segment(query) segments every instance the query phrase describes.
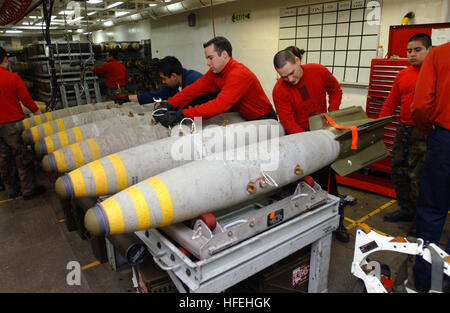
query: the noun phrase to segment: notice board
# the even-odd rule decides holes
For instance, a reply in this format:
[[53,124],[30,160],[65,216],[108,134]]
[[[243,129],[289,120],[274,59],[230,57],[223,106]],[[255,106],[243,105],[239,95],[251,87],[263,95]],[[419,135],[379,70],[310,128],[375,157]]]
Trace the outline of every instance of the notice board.
[[318,63],[326,66],[339,82],[368,84],[370,72],[371,60],[376,57],[380,24],[381,1],[359,0],[349,0],[345,1],[328,2],[310,5],[302,5],[280,9],[279,44],[279,50],[293,45],[305,50],[307,54],[303,56],[302,63]]

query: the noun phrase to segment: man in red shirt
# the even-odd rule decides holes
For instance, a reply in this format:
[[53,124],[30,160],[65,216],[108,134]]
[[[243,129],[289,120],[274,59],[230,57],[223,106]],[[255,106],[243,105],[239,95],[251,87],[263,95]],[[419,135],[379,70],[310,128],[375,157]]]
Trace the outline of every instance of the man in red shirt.
[[[274,66],[280,77],[275,86],[272,93],[275,107],[280,121],[288,134],[292,134],[307,131],[309,130],[309,116],[327,112],[326,99],[328,93],[329,101],[328,111],[334,111],[339,109],[342,97],[342,91],[340,85],[333,75],[329,72],[327,68],[319,64],[301,64],[301,59],[305,51],[293,46],[278,52],[274,57]],[[338,197],[338,193],[335,173],[330,167],[326,167],[311,175],[318,184],[329,193]],[[339,206],[340,221],[338,229],[335,233],[336,238],[342,242],[349,242],[349,236],[347,231],[343,224],[344,213],[343,212],[343,205]]]
[[[418,128],[422,130],[427,139],[427,149],[422,171],[419,195],[417,201],[416,237],[432,243],[439,244],[450,205],[450,56],[450,42],[440,46],[432,48],[424,61],[417,80],[416,90],[411,108],[412,116]],[[431,288],[431,266],[420,256],[416,256],[414,268],[415,287],[422,292]],[[446,252],[450,254],[450,238],[447,238]],[[449,282],[449,277],[444,274],[444,285]]]
[[419,33],[412,36],[407,43],[407,54],[408,60],[411,65],[397,74],[392,88],[379,114],[379,118],[385,117],[394,114],[395,110],[400,106],[400,121],[397,127],[392,153],[392,162],[391,166],[392,170],[391,177],[394,188],[396,192],[397,200],[400,209],[385,215],[383,220],[388,222],[409,221],[414,220],[416,203],[419,191],[420,176],[424,160],[426,149],[426,145],[424,137],[421,131],[417,127],[411,115],[410,107],[412,103],[416,87],[417,78],[423,62],[431,47],[431,39],[429,35],[423,33]]
[[[301,65],[301,55],[305,52],[295,47],[291,47],[276,53],[274,60],[275,68],[281,77],[277,82],[272,93],[273,99],[277,114],[287,133],[290,134],[297,133],[309,130],[309,125],[308,118],[313,115],[327,112],[326,99],[327,93],[329,97],[329,102],[328,111],[334,111],[339,109],[342,97],[342,91],[339,83],[326,67],[322,65],[313,63]],[[297,50],[296,55],[291,52]]]
[[40,114],[41,112],[33,100],[20,77],[16,74],[8,71],[8,61],[6,51],[0,46],[0,152],[0,175],[10,198],[16,198],[22,193],[26,200],[45,192],[44,186],[37,186],[33,160],[34,156],[32,152],[28,150],[22,141],[20,133],[15,126],[16,122],[22,120],[25,116],[21,106],[20,101],[26,107],[36,114]]
[[126,69],[124,65],[117,60],[118,55],[118,51],[109,51],[106,56],[106,60],[107,62],[100,66],[96,67],[90,66],[88,67],[94,74],[99,75],[104,75],[106,80],[107,94],[108,99],[114,100],[116,95],[126,93],[125,87],[128,81],[129,77]]
[[[209,118],[222,113],[232,108],[247,120],[252,120],[270,118],[277,119],[275,112],[260,83],[256,76],[245,66],[232,58],[232,47],[229,41],[223,37],[215,37],[203,45],[204,49],[205,57],[210,70],[200,78],[192,84],[188,86],[174,96],[167,99],[167,102],[157,108],[165,108],[170,110],[166,113],[155,117],[156,120],[166,127],[170,126],[178,122],[185,117],[193,118],[198,117]],[[218,92],[218,94],[216,98],[194,107],[190,106],[185,108],[189,103],[201,96]]]

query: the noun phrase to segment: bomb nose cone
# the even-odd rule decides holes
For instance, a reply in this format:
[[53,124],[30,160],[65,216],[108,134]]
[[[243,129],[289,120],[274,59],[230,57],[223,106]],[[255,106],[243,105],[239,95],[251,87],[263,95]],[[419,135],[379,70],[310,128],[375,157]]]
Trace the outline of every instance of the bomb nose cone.
[[30,129],[26,129],[28,130],[23,131],[21,136],[23,141],[26,143],[32,142],[32,138]]
[[42,168],[47,172],[53,171],[52,170],[50,166],[49,156],[47,155],[45,155],[42,160],[41,165],[42,163]]
[[55,183],[55,190],[58,195],[63,198],[73,198],[74,193],[73,190],[72,183],[70,178],[67,174],[58,178]]
[[89,209],[86,213],[84,219],[84,224],[87,230],[93,235],[99,236],[103,236],[109,234],[109,224],[102,207],[101,204],[96,204],[94,207]]
[[42,138],[41,140],[37,141],[34,145],[35,152],[37,157],[41,157],[43,155],[47,154],[47,151],[45,142]]

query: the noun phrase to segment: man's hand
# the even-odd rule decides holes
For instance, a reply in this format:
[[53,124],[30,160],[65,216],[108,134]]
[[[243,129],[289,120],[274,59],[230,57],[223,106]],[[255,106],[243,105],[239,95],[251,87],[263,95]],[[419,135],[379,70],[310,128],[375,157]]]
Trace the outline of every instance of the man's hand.
[[138,102],[138,98],[137,95],[129,95],[128,97],[130,102]]
[[156,114],[154,117],[157,122],[166,127],[172,126],[180,121],[184,118],[184,116],[181,109],[177,109],[179,110],[172,111],[168,111],[164,114],[160,116],[156,116]]
[[95,70],[94,69],[94,66],[87,66],[87,68],[91,71]]
[[119,94],[115,96],[114,101],[120,105],[121,105],[126,102],[130,102],[130,100],[128,96],[124,94]]
[[38,115],[42,113],[40,109],[36,110],[38,111],[33,112],[34,115]]

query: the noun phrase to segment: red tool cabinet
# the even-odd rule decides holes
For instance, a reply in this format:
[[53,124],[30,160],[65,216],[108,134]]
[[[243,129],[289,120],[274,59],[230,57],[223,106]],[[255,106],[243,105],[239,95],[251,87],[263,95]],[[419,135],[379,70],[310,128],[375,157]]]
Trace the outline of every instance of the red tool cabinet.
[[[395,78],[399,71],[409,66],[408,59],[372,59],[371,64],[371,68],[366,106],[366,113],[369,118],[377,118],[385,101],[388,96],[393,84]],[[390,175],[384,175],[364,174],[360,172],[356,172],[343,177],[337,175],[337,182],[340,184],[358,188],[385,195],[389,197],[396,198],[395,192],[390,179]],[[396,130],[399,118],[393,122],[385,126],[384,136],[383,141],[391,155]],[[370,165],[366,168],[386,174],[391,174],[391,156]],[[400,106],[395,110],[395,114],[400,114]]]

